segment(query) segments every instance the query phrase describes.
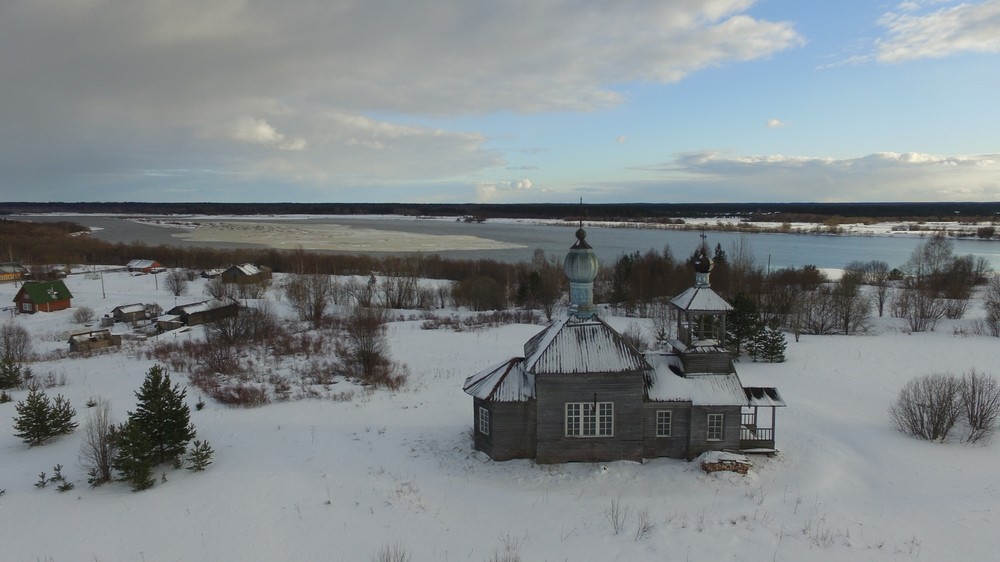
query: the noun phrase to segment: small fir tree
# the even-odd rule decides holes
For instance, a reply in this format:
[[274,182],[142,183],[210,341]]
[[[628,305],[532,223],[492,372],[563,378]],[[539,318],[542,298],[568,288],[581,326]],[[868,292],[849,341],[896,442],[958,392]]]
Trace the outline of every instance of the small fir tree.
[[5,358],[0,363],[0,389],[9,389],[14,388],[20,385],[22,381],[21,370],[21,364],[9,358]]
[[760,351],[759,355],[765,362],[784,362],[787,344],[784,333],[779,326],[778,318],[772,318],[767,324],[760,339]]
[[727,314],[726,325],[727,334],[726,341],[727,345],[735,360],[739,359],[740,355],[745,352],[755,357],[754,342],[763,330],[758,307],[754,300],[741,293],[733,299],[733,310]]
[[150,368],[140,390],[135,393],[139,401],[135,412],[129,412],[129,423],[134,423],[147,438],[151,447],[152,461],[154,465],[175,460],[183,455],[189,442],[195,437],[195,431],[190,422],[190,410],[185,401],[186,391],[175,384],[171,386],[170,378],[159,365]]
[[76,413],[67,400],[58,394],[54,406],[44,391],[37,389],[32,389],[25,401],[19,402],[15,407],[17,415],[14,419],[15,436],[31,446],[41,445],[51,438],[59,435],[71,433],[78,425],[72,419]]
[[207,441],[194,440],[192,444],[192,448],[188,455],[188,469],[197,472],[203,471],[206,467],[212,463],[212,457],[214,452]]

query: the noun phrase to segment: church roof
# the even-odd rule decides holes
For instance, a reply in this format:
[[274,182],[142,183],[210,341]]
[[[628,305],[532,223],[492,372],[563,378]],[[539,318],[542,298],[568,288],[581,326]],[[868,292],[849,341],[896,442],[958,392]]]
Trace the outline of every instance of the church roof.
[[653,401],[689,401],[695,406],[748,406],[748,398],[736,372],[724,373],[684,373],[679,356],[672,354],[652,353],[645,356],[653,367],[652,382],[647,391],[648,398]]
[[534,375],[523,370],[522,366],[523,358],[515,357],[486,369],[466,379],[463,389],[469,395],[484,400],[490,400],[498,402],[511,402],[524,401],[535,398],[535,392]]
[[622,336],[597,316],[581,320],[574,316],[569,316],[551,324],[524,345],[524,371],[537,374],[631,373],[650,369],[643,355],[626,342]]
[[734,308],[713,290],[709,287],[702,287],[696,286],[687,289],[683,292],[672,299],[669,303],[681,310],[697,312],[729,312]]

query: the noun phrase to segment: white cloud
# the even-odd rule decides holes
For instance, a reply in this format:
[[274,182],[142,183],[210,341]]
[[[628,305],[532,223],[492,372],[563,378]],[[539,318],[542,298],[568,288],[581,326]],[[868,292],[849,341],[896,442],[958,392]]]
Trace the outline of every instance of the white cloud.
[[770,118],[766,123],[767,128],[781,128],[787,126],[784,122],[779,119],[775,118]]
[[513,180],[504,180],[492,182],[485,182],[479,183],[476,187],[480,201],[492,201],[507,198],[513,194],[518,194],[518,197],[526,192],[532,191],[535,187],[531,179],[526,178]]
[[[995,200],[1000,198],[1000,154],[943,156],[934,154],[885,152],[844,159],[773,154],[765,155],[733,156],[714,151],[702,151],[679,154],[657,169],[665,174],[660,180],[650,180],[649,184],[686,191],[686,200],[697,201],[894,201],[898,200],[917,201]],[[649,191],[649,186],[638,189]]]
[[238,121],[232,132],[232,138],[239,141],[272,146],[282,150],[303,150],[307,147],[305,139],[301,138],[286,139],[285,135],[279,132],[264,119],[257,119],[250,116],[243,116]]
[[905,2],[899,6],[900,12],[891,12],[884,15],[879,23],[888,30],[888,36],[876,41],[877,59],[882,62],[892,63],[924,58],[941,58],[964,52],[983,53],[1000,53],[1000,0],[987,0],[977,3],[964,3],[950,7],[940,8],[929,13],[915,14],[922,6],[914,2]]
[[624,135],[621,135],[616,138],[616,143],[619,144],[624,144],[628,141],[628,137]]

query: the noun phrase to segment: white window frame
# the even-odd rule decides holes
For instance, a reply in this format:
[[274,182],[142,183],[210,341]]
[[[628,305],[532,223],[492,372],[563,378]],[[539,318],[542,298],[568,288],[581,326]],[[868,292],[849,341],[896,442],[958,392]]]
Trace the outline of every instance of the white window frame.
[[478,424],[477,424],[479,433],[486,435],[490,435],[490,414],[489,410],[484,407],[480,406],[478,412]]
[[21,304],[21,311],[24,312],[32,312],[33,310],[33,304],[29,301],[22,301]]
[[577,438],[608,437],[614,437],[614,402],[567,402],[564,409],[564,420],[565,436]]
[[707,415],[706,436],[706,441],[722,441],[724,437],[724,430],[725,424],[724,420],[725,416],[721,413],[710,413]]
[[672,410],[657,410],[655,423],[656,437],[672,437]]

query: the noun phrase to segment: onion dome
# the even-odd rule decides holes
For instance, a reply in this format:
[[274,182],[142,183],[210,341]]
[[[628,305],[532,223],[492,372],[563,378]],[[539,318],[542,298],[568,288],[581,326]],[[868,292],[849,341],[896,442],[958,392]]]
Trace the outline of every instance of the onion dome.
[[707,257],[704,252],[701,252],[693,263],[696,274],[696,280],[695,285],[698,287],[709,287],[710,285],[709,277],[714,265],[713,260]]
[[568,252],[564,261],[564,272],[569,282],[570,288],[570,313],[580,318],[592,317],[596,311],[593,302],[593,284],[598,272],[598,261],[595,253],[591,246],[585,241],[586,233],[582,227],[575,232],[577,240]]

